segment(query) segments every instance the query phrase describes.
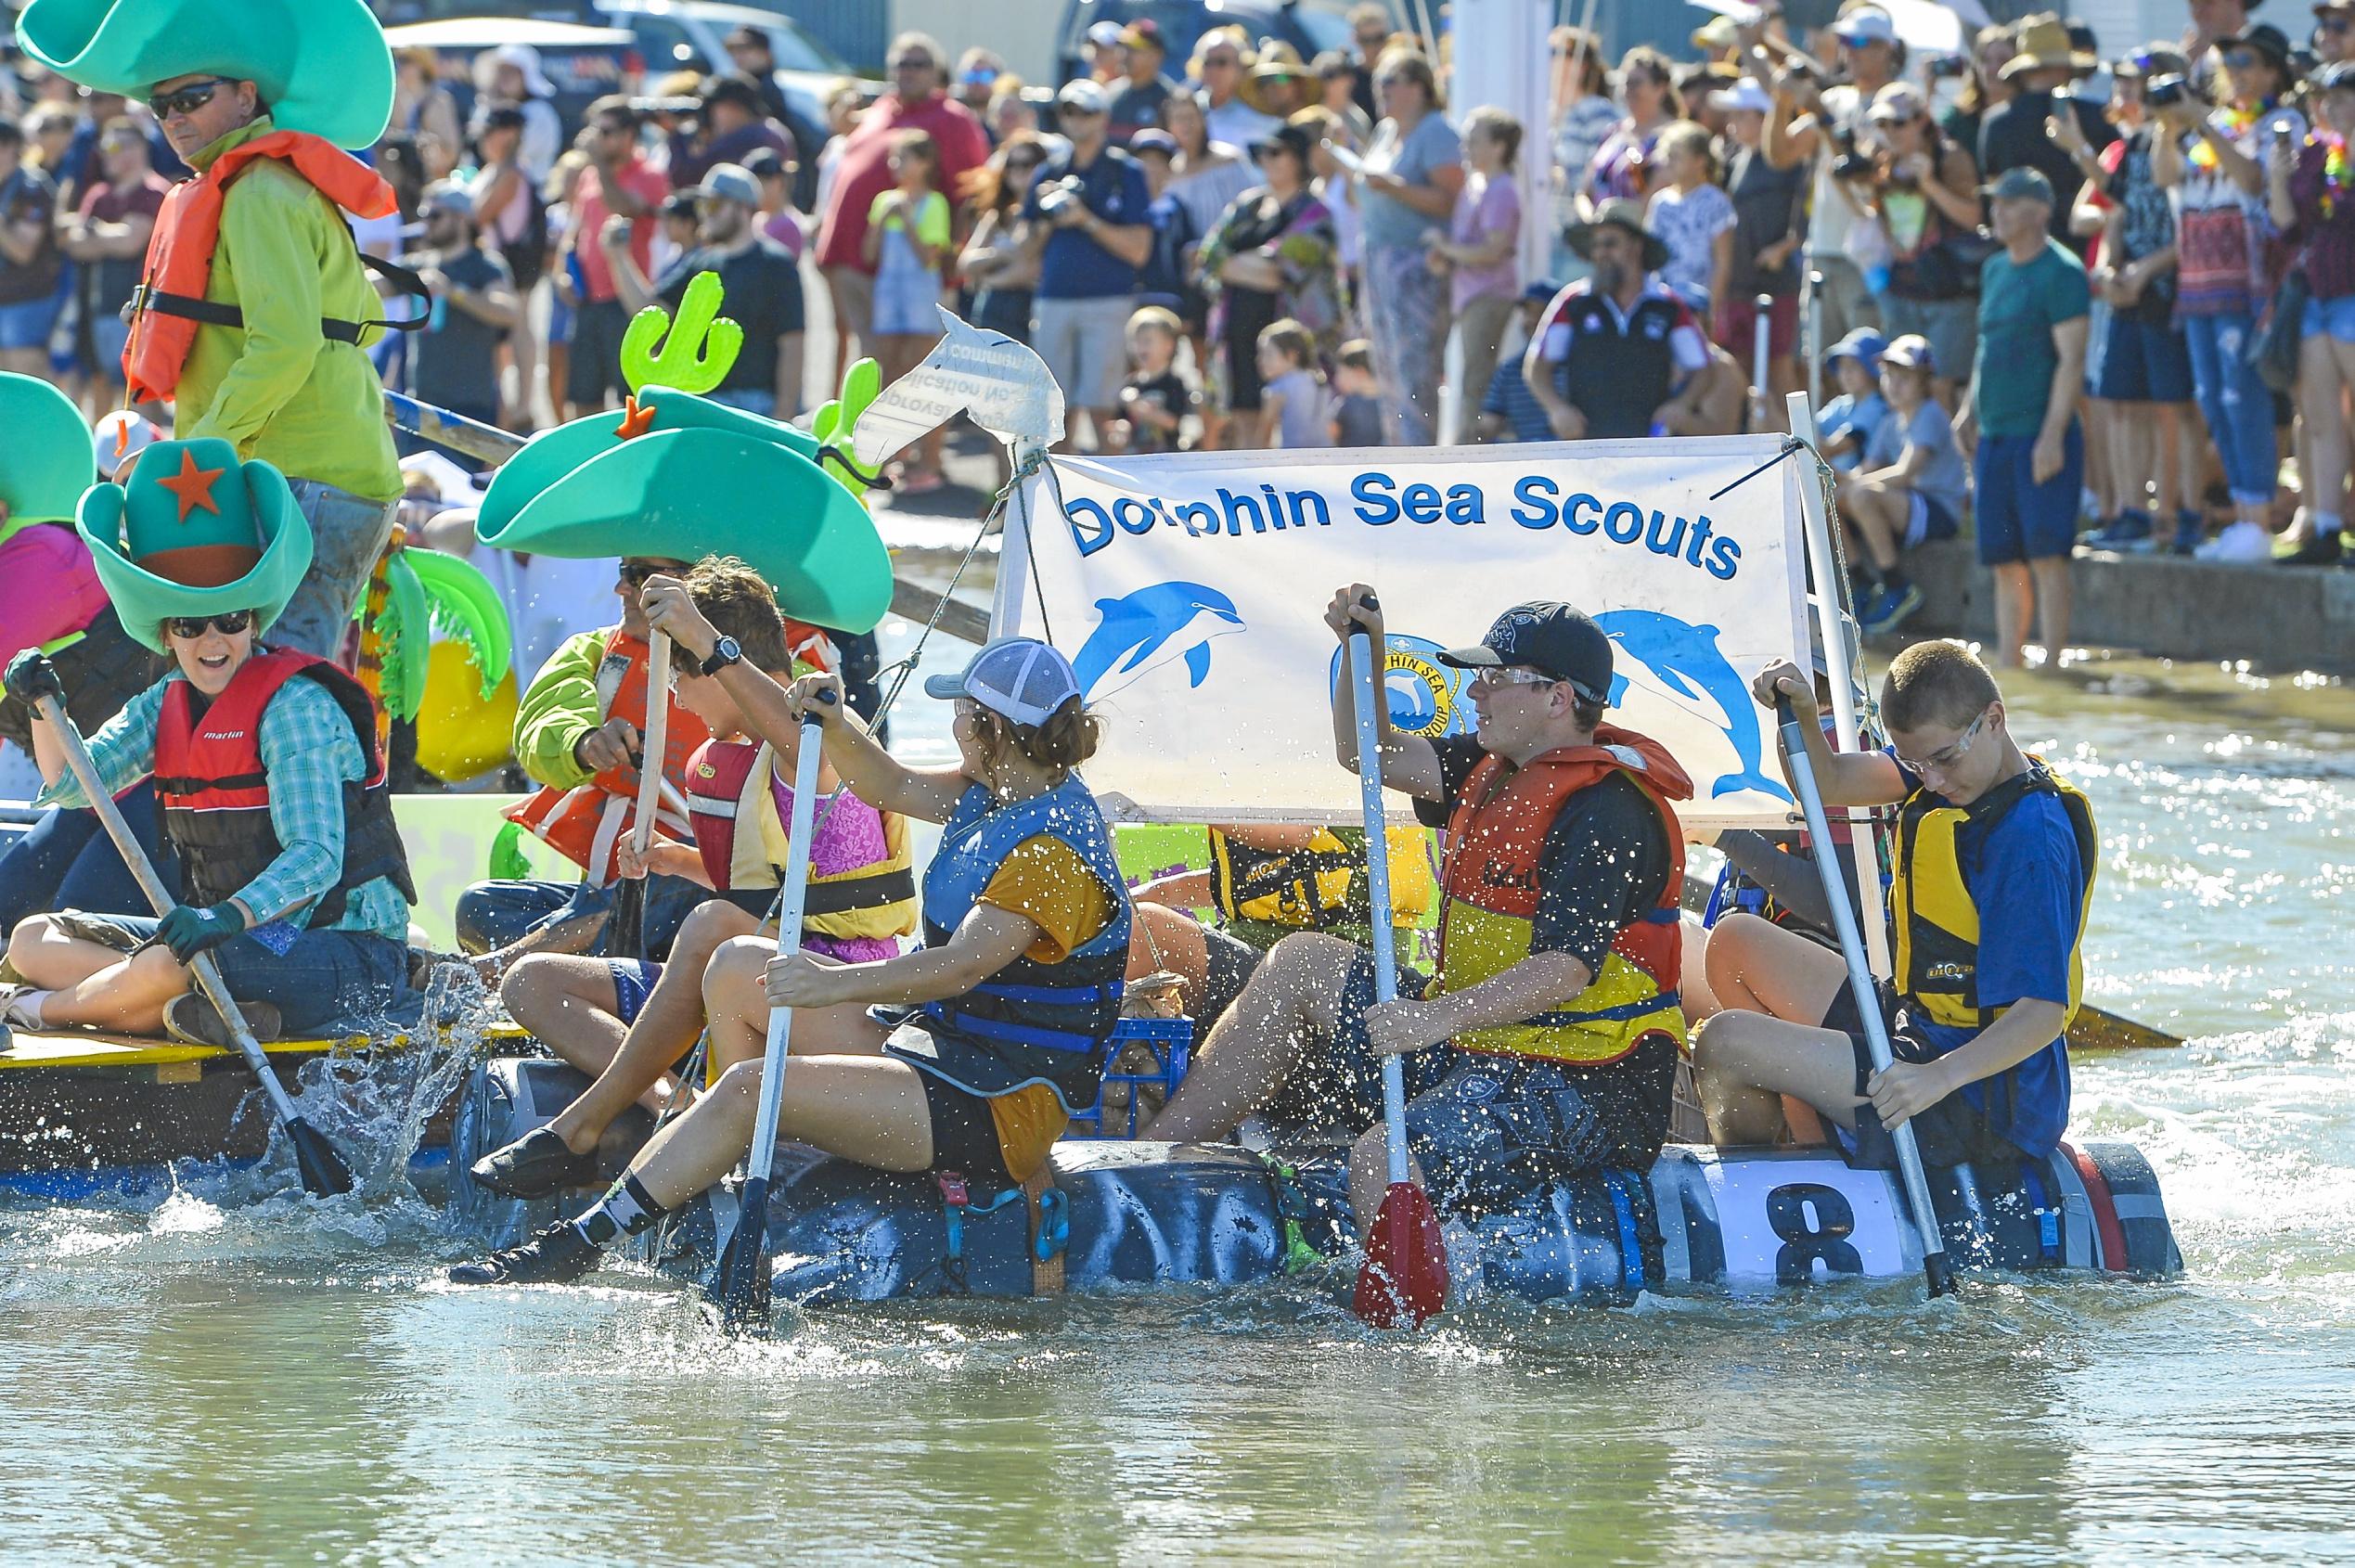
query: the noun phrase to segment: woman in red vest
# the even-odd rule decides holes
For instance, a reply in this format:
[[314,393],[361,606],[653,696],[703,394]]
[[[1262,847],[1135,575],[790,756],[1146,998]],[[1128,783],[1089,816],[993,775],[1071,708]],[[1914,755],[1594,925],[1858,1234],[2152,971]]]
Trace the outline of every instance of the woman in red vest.
[[[8,959],[25,983],[0,995],[0,1015],[14,1029],[76,1025],[225,1046],[228,1037],[211,1004],[191,989],[187,964],[210,951],[258,1037],[315,1034],[332,1022],[368,1025],[406,992],[408,914],[415,892],[390,804],[370,698],[339,667],[308,654],[263,647],[259,637],[286,609],[311,561],[311,535],[282,475],[265,462],[240,463],[225,441],[158,442],[140,455],[125,485],[99,484],[84,496],[77,525],[127,631],[174,665],[88,740],[100,782],[117,794],[149,775],[183,872],[186,901],[160,919],[65,912],[31,917],[9,936]],[[33,727],[46,804],[87,804],[45,715]],[[10,663],[7,685],[33,702],[61,685],[44,654],[28,649]]]

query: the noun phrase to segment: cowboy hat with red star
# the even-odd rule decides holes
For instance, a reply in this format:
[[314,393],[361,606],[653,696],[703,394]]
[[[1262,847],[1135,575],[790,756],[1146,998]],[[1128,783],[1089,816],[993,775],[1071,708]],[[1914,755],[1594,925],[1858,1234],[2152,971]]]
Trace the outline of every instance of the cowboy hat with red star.
[[312,562],[313,536],[280,471],[265,461],[239,462],[231,443],[218,439],[155,442],[137,456],[127,484],[100,483],[82,497],[76,526],[91,550],[97,572],[129,636],[159,652],[164,650],[161,623],[169,618],[253,610],[259,630],[266,630],[290,602]]

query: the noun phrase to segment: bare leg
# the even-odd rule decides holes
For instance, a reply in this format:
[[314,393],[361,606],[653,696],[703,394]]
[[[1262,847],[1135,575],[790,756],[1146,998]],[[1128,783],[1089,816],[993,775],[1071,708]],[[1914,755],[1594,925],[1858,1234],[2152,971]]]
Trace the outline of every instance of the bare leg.
[[2065,556],[2036,559],[2029,562],[2037,605],[2038,628],[2047,651],[2048,668],[2058,669],[2063,650],[2066,647],[2071,608],[2070,557]]
[[2124,403],[2112,405],[2114,412],[2108,422],[2108,440],[2112,455],[2111,471],[2113,512],[2125,508],[2146,508],[2153,503],[2148,485],[2157,472],[2158,405],[2143,403]]
[[1708,983],[1721,1010],[1742,1010],[1772,1015],[1794,1022],[1819,1022],[1847,980],[1841,956],[1755,915],[1736,913],[1723,916],[1708,934],[1705,954]]
[[[931,1120],[920,1074],[905,1062],[885,1059],[819,1056],[793,1060],[781,1085],[779,1135],[878,1170],[920,1173],[932,1163]],[[760,1098],[762,1062],[745,1060],[727,1069],[711,1091],[653,1137],[632,1162],[628,1174],[663,1208],[676,1207],[712,1186],[744,1156],[752,1144]]]
[[53,1025],[78,1025],[140,1035],[161,1035],[167,1003],[191,988],[190,974],[160,945],[127,957],[109,947],[67,935],[41,915],[19,923],[8,945],[9,962],[34,986],[53,993],[43,1004],[43,1019]]
[[1842,500],[1842,507],[1850,518],[1873,567],[1885,572],[1898,566],[1900,540],[1910,502],[1910,491],[1869,482],[1853,482]]
[[2003,667],[2019,668],[2024,662],[2023,649],[2033,604],[2034,590],[2027,563],[2014,560],[1993,566],[1997,631],[1997,650],[1999,662]]
[[[740,1061],[757,1061],[765,1053],[770,1008],[764,990],[766,965],[775,956],[774,941],[765,937],[739,936],[722,943],[702,970],[703,1014],[708,1021],[710,1056],[714,1073]],[[879,1054],[889,1032],[869,1017],[862,1005],[854,1004],[824,1009],[796,1009],[789,1047],[798,1061],[804,1052],[833,1056]]]
[[1770,1144],[1783,1132],[1784,1117],[1780,1097],[1788,1094],[1852,1128],[1857,1106],[1854,1054],[1846,1035],[1749,1012],[1726,1011],[1710,1020],[1692,1038],[1697,1089],[1716,1144]]
[[1694,1025],[1720,1009],[1720,1005],[1708,983],[1705,954],[1709,932],[1688,911],[1680,916],[1681,934],[1679,994],[1682,1012],[1689,1025]]
[[[1352,1148],[1348,1162],[1348,1183],[1354,1219],[1361,1243],[1371,1233],[1388,1187],[1386,1128],[1378,1124],[1360,1136]],[[1409,1172],[1412,1181],[1422,1185],[1423,1178],[1420,1164],[1409,1156]]]
[[1337,1009],[1349,970],[1359,950],[1345,941],[1323,933],[1300,932],[1279,941],[1196,1054],[1187,1077],[1161,1112],[1139,1136],[1160,1140],[1192,1141],[1224,1137],[1273,1095],[1298,1057],[1317,1040],[1330,1037],[1338,1024]]

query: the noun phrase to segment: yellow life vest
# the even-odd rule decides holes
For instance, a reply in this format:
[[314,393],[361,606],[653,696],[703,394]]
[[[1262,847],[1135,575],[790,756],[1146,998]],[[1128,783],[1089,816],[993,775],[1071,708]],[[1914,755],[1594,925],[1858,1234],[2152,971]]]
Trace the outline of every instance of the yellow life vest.
[[1894,840],[1891,899],[1895,985],[1910,1005],[1938,1025],[1982,1031],[2006,1009],[1981,1007],[1977,988],[1980,916],[1965,880],[1957,844],[1959,830],[1967,821],[1984,834],[2030,793],[2050,793],[2061,800],[2074,829],[2083,880],[2078,928],[2069,954],[2067,1016],[2073,1019],[2081,999],[2083,978],[2081,945],[2100,850],[2090,799],[2032,755],[2027,769],[1966,807],[1950,806],[1918,788],[1900,806]]
[[[793,852],[771,782],[778,755],[768,742],[714,741],[698,753],[687,769],[697,847],[715,885],[725,892],[773,888],[779,882],[779,868],[792,863]],[[881,859],[854,866],[815,864],[809,879],[803,930],[838,940],[906,936],[915,932],[918,906],[906,818],[894,812],[879,812],[886,850]],[[829,807],[823,797],[815,809],[821,819]],[[867,809],[859,803],[849,801],[851,809]]]
[[[1212,827],[1209,830],[1213,903],[1224,917],[1319,931],[1365,919],[1349,907],[1357,879],[1366,874],[1364,855],[1328,828],[1319,829],[1306,846],[1295,851],[1263,851],[1248,846]],[[1390,883],[1395,924],[1408,924],[1431,909],[1435,886],[1422,833],[1413,828],[1388,829]]]

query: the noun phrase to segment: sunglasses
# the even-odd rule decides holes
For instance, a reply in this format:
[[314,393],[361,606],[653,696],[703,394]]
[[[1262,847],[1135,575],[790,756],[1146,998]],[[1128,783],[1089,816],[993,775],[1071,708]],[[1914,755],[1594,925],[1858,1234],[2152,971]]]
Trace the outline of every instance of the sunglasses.
[[2223,63],[2230,69],[2236,71],[2246,70],[2259,63],[2260,57],[2255,50],[2236,49],[2226,53],[2222,56]]
[[1898,756],[1899,764],[1918,775],[1936,773],[1943,777],[1966,754],[1990,715],[1990,711],[1984,711],[1963,730],[1956,742],[1924,758],[1914,761]]
[[1043,159],[1036,157],[1025,157],[1008,160],[1005,166],[1010,172],[1036,169],[1043,163]]
[[253,616],[251,610],[238,610],[205,616],[166,618],[163,624],[169,634],[181,639],[193,640],[204,636],[209,629],[217,631],[225,636],[234,636],[245,632],[251,624]]
[[1535,670],[1523,668],[1488,666],[1475,672],[1470,684],[1487,689],[1497,689],[1513,687],[1548,687],[1561,683],[1555,677],[1548,676]]
[[625,562],[620,567],[618,574],[621,582],[632,587],[640,587],[653,576],[661,574],[671,569],[657,565]]
[[186,84],[169,93],[151,96],[146,100],[151,112],[159,122],[174,117],[190,114],[209,103],[218,87],[228,83],[229,79],[214,77]]

